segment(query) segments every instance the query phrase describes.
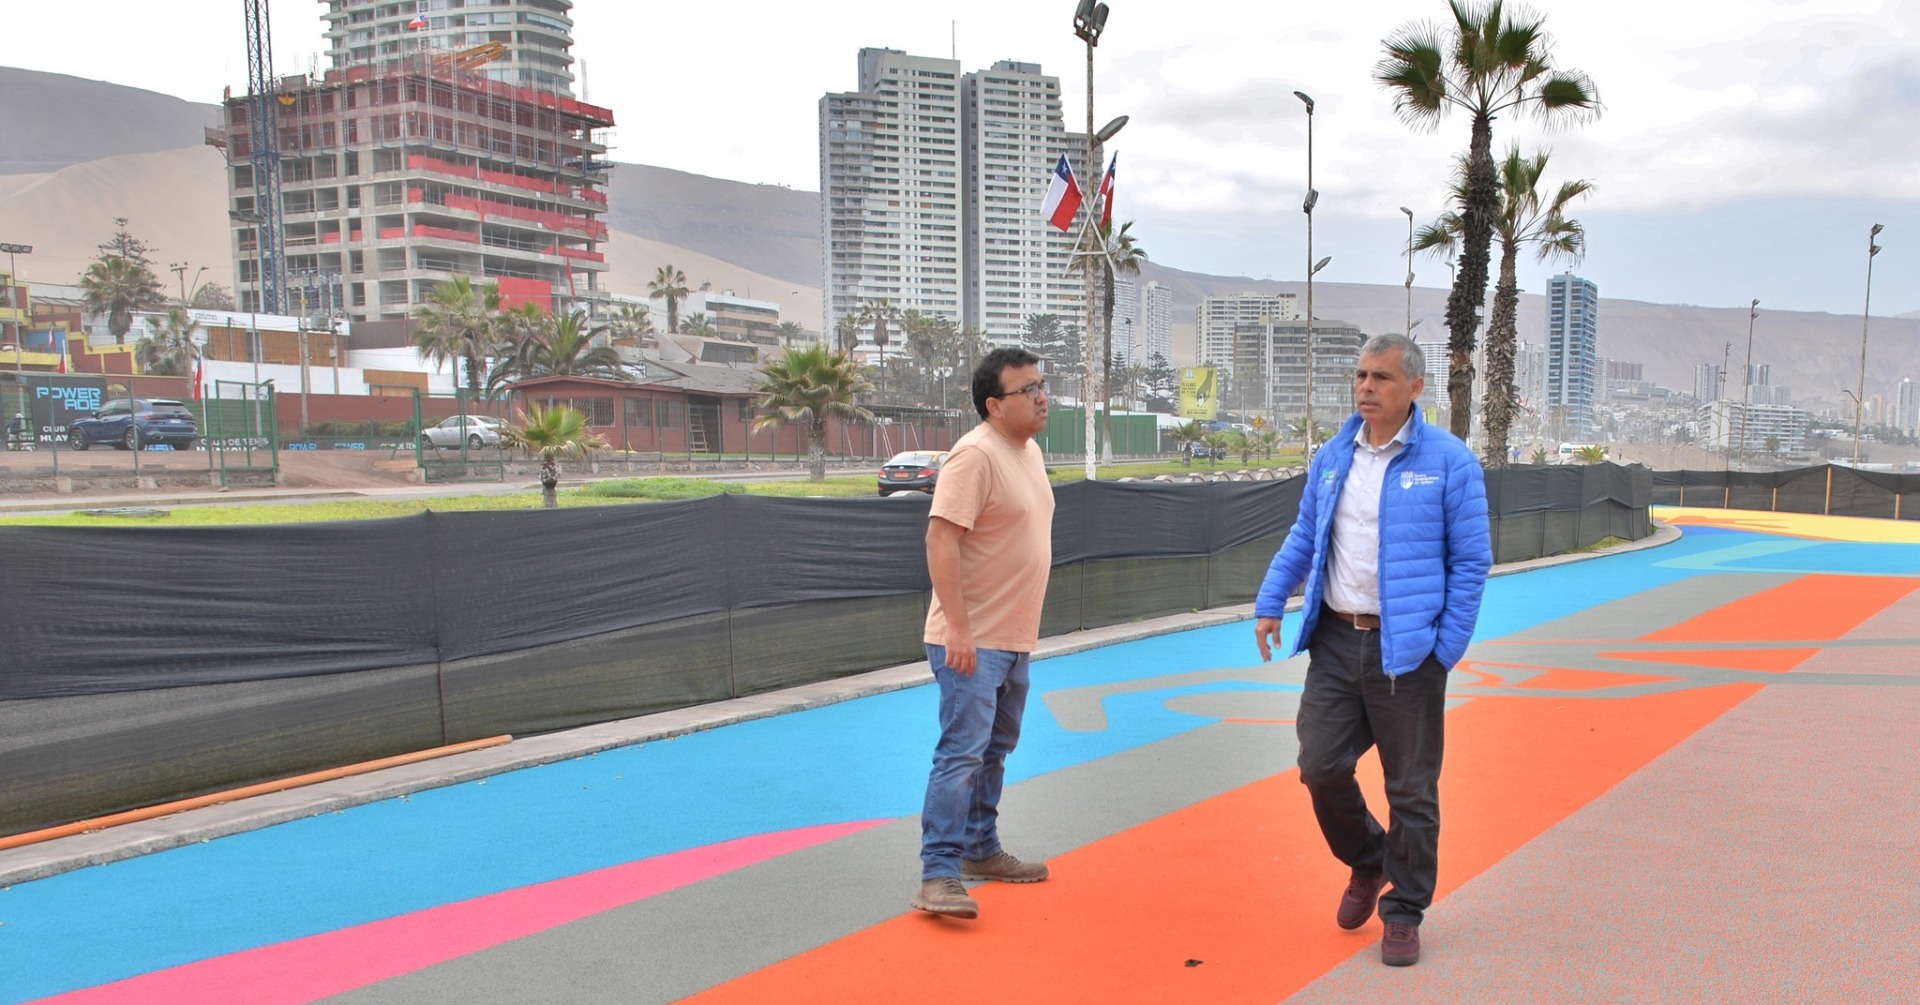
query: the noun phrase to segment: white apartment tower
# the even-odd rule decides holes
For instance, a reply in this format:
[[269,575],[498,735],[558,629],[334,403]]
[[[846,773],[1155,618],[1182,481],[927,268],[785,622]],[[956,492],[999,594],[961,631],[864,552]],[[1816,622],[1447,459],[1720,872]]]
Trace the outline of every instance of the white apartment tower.
[[1171,289],[1151,280],[1143,284],[1128,278],[1116,278],[1114,310],[1115,321],[1113,351],[1128,363],[1145,365],[1155,353],[1170,361],[1172,313]]
[[831,341],[842,318],[857,316],[867,304],[885,301],[890,307],[963,321],[961,208],[964,178],[960,71],[956,60],[911,56],[895,50],[869,48],[860,50],[858,90],[824,95],[820,102],[820,154],[824,284],[822,332]]
[[1254,292],[1244,292],[1238,295],[1206,297],[1196,308],[1197,345],[1200,364],[1218,367],[1229,373],[1233,371],[1236,348],[1236,330],[1242,326],[1300,319],[1297,295],[1289,293],[1268,295]]
[[408,0],[324,0],[330,63],[335,70],[378,66],[428,53],[441,60],[464,59],[474,72],[505,84],[559,94],[572,94],[571,0]]
[[991,69],[966,74],[962,80],[962,124],[964,140],[964,184],[961,215],[964,222],[962,323],[983,333],[996,346],[1018,346],[1029,314],[1057,314],[1070,323],[1083,323],[1083,280],[1068,271],[1073,236],[1053,228],[1041,214],[1042,193],[1060,154],[1084,148],[1084,138],[1064,130],[1058,78],[1042,74],[1037,64],[1000,60]]

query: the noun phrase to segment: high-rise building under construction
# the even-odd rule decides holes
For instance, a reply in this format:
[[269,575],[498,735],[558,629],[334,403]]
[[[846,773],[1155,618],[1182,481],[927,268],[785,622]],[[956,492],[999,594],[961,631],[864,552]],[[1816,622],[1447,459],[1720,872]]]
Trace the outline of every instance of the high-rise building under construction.
[[[323,313],[367,322],[408,316],[443,282],[466,275],[476,287],[496,282],[506,302],[565,303],[603,298],[607,163],[603,158],[613,112],[572,97],[569,0],[494,0],[451,11],[440,4],[328,0],[325,15],[333,65],[321,76],[281,76],[273,81],[284,271],[279,283],[282,314]],[[224,103],[224,125],[208,141],[226,148],[237,294],[244,309],[261,303],[262,256],[260,234],[273,235],[264,206],[256,204],[254,129],[247,98],[230,95]]]

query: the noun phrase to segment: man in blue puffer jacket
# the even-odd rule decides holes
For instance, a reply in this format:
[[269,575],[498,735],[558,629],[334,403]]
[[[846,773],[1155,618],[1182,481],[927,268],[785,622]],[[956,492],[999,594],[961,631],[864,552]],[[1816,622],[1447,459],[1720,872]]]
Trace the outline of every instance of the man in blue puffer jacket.
[[[1424,424],[1415,403],[1425,383],[1421,348],[1402,335],[1380,335],[1364,344],[1355,374],[1356,413],[1313,459],[1295,523],[1271,564],[1256,601],[1256,641],[1263,661],[1272,658],[1288,596],[1304,582],[1303,622],[1291,656],[1304,646],[1311,655],[1297,720],[1300,772],[1330,850],[1352,870],[1335,919],[1342,929],[1357,929],[1373,916],[1376,900],[1383,925],[1382,962],[1410,966],[1420,958],[1419,928],[1436,886],[1439,821],[1438,782],[1442,759],[1447,672],[1461,659],[1471,639],[1492,559],[1483,472],[1472,451],[1446,431]],[[1353,772],[1361,754],[1378,745],[1390,807],[1390,827],[1384,831],[1367,806]]]

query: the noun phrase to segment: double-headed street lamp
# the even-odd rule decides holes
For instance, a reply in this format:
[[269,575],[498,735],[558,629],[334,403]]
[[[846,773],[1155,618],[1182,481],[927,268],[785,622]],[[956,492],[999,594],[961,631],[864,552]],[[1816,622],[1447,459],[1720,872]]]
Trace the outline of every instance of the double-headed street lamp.
[[1746,356],[1746,379],[1743,388],[1743,405],[1740,416],[1738,448],[1743,469],[1746,467],[1746,439],[1748,427],[1748,415],[1751,405],[1752,363],[1752,350],[1754,327],[1759,299],[1755,298],[1750,303],[1749,327]]
[[[1087,176],[1085,193],[1082,200],[1087,223],[1083,231],[1098,236],[1095,222],[1102,169],[1097,147],[1118,132],[1127,123],[1124,116],[1114,120],[1097,132],[1094,128],[1094,53],[1109,13],[1108,5],[1094,0],[1079,0],[1073,20],[1075,35],[1086,43],[1087,81]],[[1094,263],[1089,259],[1085,264],[1086,327],[1083,332],[1084,363],[1085,367],[1081,396],[1085,417],[1085,476],[1089,481],[1096,479],[1096,423],[1090,391],[1095,372],[1097,342],[1094,337],[1095,317],[1095,290]]]
[[1870,229],[1867,263],[1865,303],[1863,307],[1862,349],[1859,382],[1855,395],[1856,413],[1853,458],[1853,465],[1858,468],[1861,437],[1861,425],[1864,413],[1864,380],[1866,369],[1868,322],[1870,316],[1871,282],[1873,258],[1883,249],[1873,240],[1885,227],[1876,222]]
[[1304,104],[1307,120],[1307,194],[1303,202],[1303,211],[1306,216],[1306,261],[1307,265],[1306,288],[1307,309],[1306,340],[1306,396],[1304,414],[1304,459],[1310,459],[1314,448],[1313,405],[1314,350],[1313,277],[1331,259],[1323,259],[1316,265],[1313,256],[1312,229],[1312,214],[1317,202],[1318,194],[1313,185],[1313,117],[1315,106],[1313,98],[1302,91],[1295,90],[1294,95]]
[[1406,256],[1408,264],[1408,269],[1405,281],[1406,295],[1406,325],[1404,332],[1410,339],[1413,325],[1411,317],[1411,290],[1415,276],[1412,269],[1414,233],[1414,216],[1410,208],[1402,206],[1399,210],[1407,217],[1409,229]]

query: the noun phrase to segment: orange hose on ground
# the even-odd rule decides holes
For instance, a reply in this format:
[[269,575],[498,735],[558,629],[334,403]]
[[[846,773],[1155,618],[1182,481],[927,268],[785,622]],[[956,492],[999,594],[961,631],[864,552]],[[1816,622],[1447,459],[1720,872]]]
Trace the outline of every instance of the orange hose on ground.
[[505,744],[513,738],[504,734],[290,777],[225,791],[169,802],[0,838],[0,851],[218,804],[374,771]]

